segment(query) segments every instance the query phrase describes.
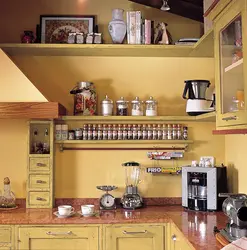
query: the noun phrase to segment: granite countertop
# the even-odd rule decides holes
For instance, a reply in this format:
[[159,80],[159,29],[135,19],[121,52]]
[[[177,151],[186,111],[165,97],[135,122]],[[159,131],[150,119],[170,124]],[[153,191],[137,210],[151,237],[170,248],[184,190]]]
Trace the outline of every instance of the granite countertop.
[[[30,209],[20,208],[15,210],[0,212],[0,224],[7,224],[18,225],[22,224],[27,225],[36,224],[34,225],[43,224],[41,225],[50,224],[94,224],[137,223],[162,223],[173,222],[177,227],[185,236],[196,249],[202,250],[206,249],[215,250],[221,249],[221,245],[216,240],[213,233],[214,226],[221,228],[225,227],[228,218],[221,212],[212,212],[208,213],[200,212],[196,212],[184,210],[181,206],[151,206],[149,207],[133,211],[127,211],[122,209],[118,209],[114,212],[103,212],[94,217],[87,217],[87,218],[76,215],[70,218],[62,219],[56,217],[53,213],[57,209]],[[79,207],[75,207],[77,212],[81,209]]]

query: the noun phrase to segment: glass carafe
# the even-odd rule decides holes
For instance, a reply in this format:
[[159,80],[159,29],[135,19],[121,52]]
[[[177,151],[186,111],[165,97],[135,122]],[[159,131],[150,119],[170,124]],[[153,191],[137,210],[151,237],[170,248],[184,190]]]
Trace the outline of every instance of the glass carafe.
[[136,162],[127,162],[123,164],[122,164],[125,168],[125,182],[126,186],[130,186],[135,187],[139,184],[140,178],[140,173],[141,169],[140,168],[140,164]]

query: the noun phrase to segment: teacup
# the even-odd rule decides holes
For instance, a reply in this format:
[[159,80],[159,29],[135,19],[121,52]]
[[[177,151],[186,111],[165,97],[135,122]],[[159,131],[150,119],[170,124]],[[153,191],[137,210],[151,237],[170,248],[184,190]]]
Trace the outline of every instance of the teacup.
[[62,206],[58,206],[58,211],[59,215],[64,216],[68,216],[72,213],[74,212],[74,208],[72,206],[68,205],[60,205]]
[[93,205],[82,205],[81,207],[81,211],[82,215],[90,215],[94,214],[95,208],[95,206]]

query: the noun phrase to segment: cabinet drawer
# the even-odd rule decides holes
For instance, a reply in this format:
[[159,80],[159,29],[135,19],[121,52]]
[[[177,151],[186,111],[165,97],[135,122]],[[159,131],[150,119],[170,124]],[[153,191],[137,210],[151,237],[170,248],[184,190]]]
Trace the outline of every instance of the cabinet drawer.
[[29,169],[30,171],[34,171],[45,172],[50,171],[50,158],[30,158]]
[[30,175],[29,178],[29,188],[32,189],[48,189],[50,186],[50,175]]
[[5,227],[7,228],[0,228],[0,243],[11,243],[11,234],[12,236],[11,228],[9,227]]
[[31,193],[30,191],[28,195],[29,201],[29,205],[32,206],[38,205],[39,206],[46,206],[50,204],[50,192],[35,192],[31,191]]

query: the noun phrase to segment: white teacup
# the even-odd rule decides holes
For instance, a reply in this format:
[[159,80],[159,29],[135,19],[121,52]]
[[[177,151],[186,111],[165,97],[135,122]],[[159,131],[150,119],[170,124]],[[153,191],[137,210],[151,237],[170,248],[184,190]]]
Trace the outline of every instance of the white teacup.
[[90,215],[94,214],[95,208],[95,206],[93,205],[82,205],[81,208],[82,215]]
[[58,211],[59,215],[63,216],[67,216],[74,212],[74,208],[72,206],[68,205],[60,205],[62,206],[58,206]]

